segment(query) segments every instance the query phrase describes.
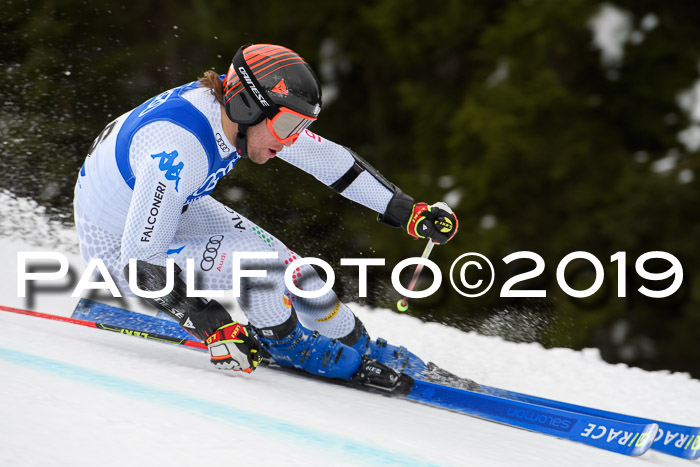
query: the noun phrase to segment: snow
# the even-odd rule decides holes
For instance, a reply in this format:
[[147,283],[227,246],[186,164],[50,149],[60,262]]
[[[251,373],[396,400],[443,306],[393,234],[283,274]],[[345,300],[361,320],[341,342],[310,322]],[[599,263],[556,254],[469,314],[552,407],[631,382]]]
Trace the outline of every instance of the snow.
[[[224,373],[211,369],[206,353],[57,322],[0,311],[0,466],[184,465],[230,464],[341,465],[609,466],[688,465],[687,461],[651,451],[638,459],[433,408],[260,368],[251,375]],[[349,304],[372,334],[409,347],[412,351],[456,373],[489,385],[585,405],[683,424],[700,425],[700,382],[681,373],[651,372],[603,362],[596,350],[546,349],[539,345],[507,342],[498,337],[470,333],[385,310]],[[35,223],[21,235],[0,237],[0,254],[7,266],[0,271],[0,304],[70,317],[77,298],[70,298],[71,289],[38,292],[32,305],[16,295],[16,251],[63,251],[79,275],[82,269],[72,231],[48,222],[30,201],[2,199],[8,194],[0,194],[0,211],[4,223]],[[35,210],[31,217],[23,210]]]
[[626,42],[630,39],[632,32],[632,17],[628,12],[610,4],[604,2],[601,6],[597,14],[590,19],[588,24],[593,34],[593,43],[601,52],[601,61],[606,66],[612,66],[620,64],[624,57],[624,47]]
[[692,123],[685,129],[678,133],[678,139],[689,152],[694,152],[700,149],[700,123],[700,78],[693,83],[692,87],[681,92],[677,95],[676,100],[678,105],[687,115]]

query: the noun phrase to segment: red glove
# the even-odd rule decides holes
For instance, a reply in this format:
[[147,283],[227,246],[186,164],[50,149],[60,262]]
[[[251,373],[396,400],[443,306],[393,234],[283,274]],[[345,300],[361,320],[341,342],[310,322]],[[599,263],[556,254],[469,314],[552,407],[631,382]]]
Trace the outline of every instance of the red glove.
[[453,238],[458,229],[458,221],[456,216],[447,204],[441,202],[430,206],[425,203],[417,203],[413,205],[413,208],[406,227],[408,234],[416,238],[430,238],[436,244],[442,244],[446,243]]

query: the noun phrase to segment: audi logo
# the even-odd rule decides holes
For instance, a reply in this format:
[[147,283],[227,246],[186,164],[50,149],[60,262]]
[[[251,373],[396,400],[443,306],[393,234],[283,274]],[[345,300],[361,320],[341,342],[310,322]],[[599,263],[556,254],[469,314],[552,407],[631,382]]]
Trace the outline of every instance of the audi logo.
[[205,248],[200,266],[203,271],[208,271],[212,269],[215,264],[215,260],[218,255],[218,252],[224,237],[223,235],[213,235],[209,240]]

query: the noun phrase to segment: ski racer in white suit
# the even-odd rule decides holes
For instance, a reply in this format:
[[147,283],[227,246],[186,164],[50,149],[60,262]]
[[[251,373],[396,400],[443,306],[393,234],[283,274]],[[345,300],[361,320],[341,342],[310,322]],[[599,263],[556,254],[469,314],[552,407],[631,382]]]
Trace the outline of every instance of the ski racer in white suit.
[[[296,297],[285,287],[283,272],[298,256],[270,233],[210,196],[218,180],[229,172],[243,157],[259,165],[277,157],[307,172],[342,195],[379,213],[380,222],[405,229],[410,235],[443,244],[455,235],[458,221],[453,213],[424,203],[417,203],[388,181],[352,151],[306,130],[321,110],[320,85],[308,64],[297,54],[283,47],[264,44],[240,47],[225,77],[210,71],[197,81],[165,92],[109,123],[95,140],[80,171],[75,190],[74,209],[83,260],[101,259],[124,294],[131,294],[128,286],[129,258],[137,259],[136,282],[141,290],[160,291],[166,284],[166,260],[173,257],[177,272],[173,291],[161,298],[147,300],[179,321],[188,332],[207,343],[215,367],[250,372],[257,366],[264,348],[277,363],[328,377],[351,379],[373,350],[364,326],[332,291],[317,299]],[[266,269],[268,277],[243,279],[239,302],[251,326],[236,323],[218,301],[186,296],[186,258],[194,258],[196,289],[232,290],[232,252],[278,252],[278,260],[242,260],[241,269]],[[294,281],[302,289],[319,290],[324,284],[310,265],[297,268]]]

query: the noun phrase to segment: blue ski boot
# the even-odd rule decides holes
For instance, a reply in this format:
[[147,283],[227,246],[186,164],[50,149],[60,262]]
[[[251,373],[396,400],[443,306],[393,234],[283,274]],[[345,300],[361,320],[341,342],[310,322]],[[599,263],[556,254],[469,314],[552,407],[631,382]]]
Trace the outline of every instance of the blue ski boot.
[[292,309],[292,314],[286,322],[274,327],[255,329],[259,341],[264,349],[269,352],[274,362],[282,366],[297,368],[309,373],[330,378],[349,380],[357,373],[361,363],[361,355],[354,349],[342,343],[337,339],[332,339],[322,335],[316,331],[312,331],[304,327],[298,320],[296,313]]
[[352,332],[339,340],[354,349],[362,355],[366,355],[370,358],[392,369],[417,379],[421,379],[427,367],[423,361],[404,347],[399,347],[388,344],[385,339],[379,338],[375,341],[371,341],[370,337],[361,321],[355,317],[355,326]]
[[371,341],[370,337],[361,321],[355,317],[355,327],[349,335],[340,339],[341,342],[353,348],[366,359],[377,362],[391,369],[415,379],[432,382],[460,389],[464,389],[477,392],[481,387],[472,380],[454,375],[431,362],[426,363],[404,347],[391,345],[384,338],[377,338],[376,341]]

